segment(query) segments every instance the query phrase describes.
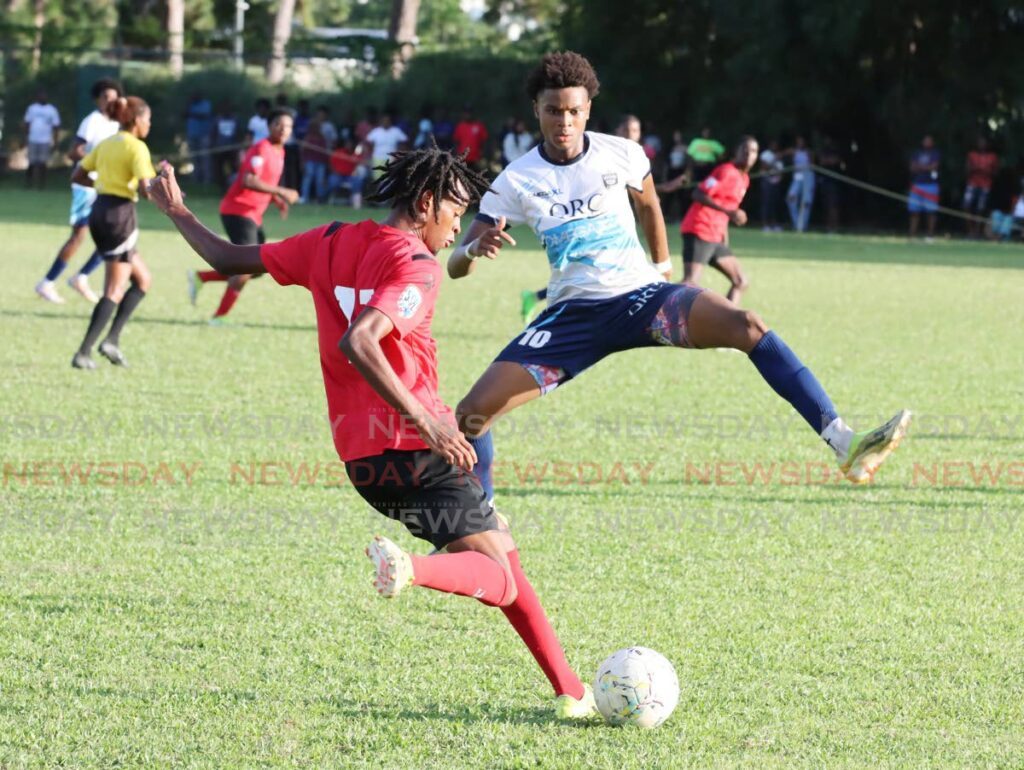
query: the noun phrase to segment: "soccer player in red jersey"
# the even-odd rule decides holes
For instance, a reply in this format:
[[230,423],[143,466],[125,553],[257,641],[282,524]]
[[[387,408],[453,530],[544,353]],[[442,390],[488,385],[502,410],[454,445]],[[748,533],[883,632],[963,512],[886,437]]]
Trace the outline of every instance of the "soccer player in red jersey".
[[732,283],[726,298],[738,305],[743,292],[750,284],[729,244],[728,229],[730,222],[738,226],[746,224],[747,214],[740,206],[749,186],[749,172],[758,159],[759,149],[756,139],[745,135],[738,144],[732,161],[718,165],[693,191],[693,201],[681,224],[685,283],[698,284],[703,265],[709,264],[723,274]]
[[390,598],[410,584],[470,597],[501,609],[533,654],[556,692],[556,714],[565,719],[588,718],[596,713],[592,692],[572,671],[548,619],[520,565],[517,549],[506,527],[502,526],[478,479],[470,471],[477,458],[437,391],[436,344],[431,333],[431,321],[443,271],[435,255],[453,243],[460,230],[460,217],[488,188],[486,180],[469,168],[460,156],[434,148],[395,153],[383,169],[371,199],[393,205],[384,223],[328,224],[277,243],[260,246],[234,246],[207,230],[184,205],[171,168],[165,165],[156,181],[152,200],[172,221],[195,251],[217,270],[227,275],[269,272],[279,284],[304,286],[311,292],[316,313],[321,363],[335,446],[358,493],[380,513],[402,522],[414,536],[430,541],[439,552],[429,556],[410,555],[385,538],[376,537],[366,552],[375,564],[377,591]]
[[[290,205],[295,203],[299,195],[297,190],[279,186],[284,167],[284,145],[292,133],[293,121],[291,113],[286,110],[275,110],[269,114],[269,136],[250,147],[244,157],[235,180],[222,200],[220,210],[222,223],[231,243],[238,245],[260,245],[266,241],[262,225],[263,216],[272,201],[277,206],[283,219],[287,216]],[[228,276],[215,270],[199,271],[188,270],[187,275],[190,300],[194,306],[200,288],[205,282],[226,281],[228,285],[211,322],[217,322],[228,314],[251,275],[239,274]]]

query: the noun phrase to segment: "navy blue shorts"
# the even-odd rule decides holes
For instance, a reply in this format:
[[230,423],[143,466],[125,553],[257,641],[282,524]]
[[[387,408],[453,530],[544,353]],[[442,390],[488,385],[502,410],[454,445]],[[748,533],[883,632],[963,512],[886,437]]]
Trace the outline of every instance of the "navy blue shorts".
[[535,379],[542,392],[546,393],[583,372],[611,353],[650,346],[692,347],[687,332],[689,313],[694,301],[704,291],[699,287],[666,282],[650,284],[623,295],[601,300],[567,300],[550,307],[505,347],[495,360],[521,364]]

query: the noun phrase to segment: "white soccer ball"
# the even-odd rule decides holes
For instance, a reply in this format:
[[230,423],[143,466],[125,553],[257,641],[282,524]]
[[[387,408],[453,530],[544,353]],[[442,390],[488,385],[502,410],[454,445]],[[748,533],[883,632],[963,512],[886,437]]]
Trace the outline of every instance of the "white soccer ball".
[[614,652],[599,667],[594,685],[594,693],[597,706],[606,721],[613,725],[632,725],[642,728],[650,729],[662,724],[673,712],[679,701],[679,686],[675,669],[667,659],[656,651],[642,647],[631,647]]

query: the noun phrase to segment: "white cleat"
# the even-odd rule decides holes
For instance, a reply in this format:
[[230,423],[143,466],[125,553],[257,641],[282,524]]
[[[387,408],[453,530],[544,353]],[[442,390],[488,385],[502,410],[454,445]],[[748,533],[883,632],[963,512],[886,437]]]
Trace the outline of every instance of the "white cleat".
[[412,563],[409,555],[397,545],[385,537],[377,535],[366,550],[366,554],[374,564],[376,571],[374,586],[381,595],[386,598],[392,598],[400,593],[406,587],[412,584],[414,576]]
[[92,290],[89,284],[87,276],[83,275],[79,273],[67,280],[67,285],[81,295],[84,299],[93,304],[98,304],[99,298]]
[[55,304],[64,304],[65,300],[57,292],[52,281],[44,279],[37,284],[34,291],[43,299]]

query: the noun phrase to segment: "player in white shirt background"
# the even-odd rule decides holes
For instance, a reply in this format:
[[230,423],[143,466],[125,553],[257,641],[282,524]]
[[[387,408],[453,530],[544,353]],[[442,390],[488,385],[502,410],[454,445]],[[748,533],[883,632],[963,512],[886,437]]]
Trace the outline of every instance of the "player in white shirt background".
[[[479,214],[448,261],[449,276],[457,279],[472,273],[480,256],[495,259],[503,248],[516,245],[505,224],[527,224],[542,241],[551,269],[547,309],[503,349],[457,407],[460,427],[474,443],[479,462],[475,470],[491,497],[493,491],[488,464],[494,455],[489,428],[500,416],[557,388],[610,354],[639,347],[732,348],[745,352],[769,386],[792,406],[835,453],[842,472],[854,483],[866,483],[904,435],[911,416],[905,409],[878,429],[857,434],[840,418],[825,390],[807,367],[755,313],[740,308],[717,293],[662,280],[671,271],[667,235],[648,160],[641,147],[626,139],[586,131],[592,100],[600,88],[596,74],[586,58],[571,52],[547,54],[526,81],[543,139],[542,144],[508,166],[492,183],[492,191],[481,200]],[[634,203],[654,264],[649,263],[637,236],[630,200]]]
[[402,147],[408,141],[408,137],[402,129],[394,124],[392,114],[384,113],[381,119],[381,123],[367,134],[366,140],[372,145],[371,155],[374,167],[385,164],[390,158],[391,154]]
[[[35,291],[42,299],[59,304],[65,302],[55,288],[55,282],[86,238],[90,213],[97,194],[94,189],[71,183],[71,204],[69,220],[71,233],[61,248],[44,278],[36,285]],[[66,156],[76,165],[89,152],[102,141],[116,134],[119,129],[118,123],[108,118],[104,112],[108,103],[123,95],[122,86],[111,78],[102,78],[93,84],[89,91],[97,108],[80,122],[72,147]],[[94,305],[99,299],[89,286],[88,277],[102,262],[102,257],[96,252],[91,257],[76,274],[68,279],[68,285]]]
[[39,90],[33,103],[28,106],[24,118],[28,156],[28,167],[26,177],[26,186],[30,188],[34,185],[41,189],[45,187],[47,165],[57,140],[57,134],[61,123],[59,113],[54,105],[50,104],[45,90]]

